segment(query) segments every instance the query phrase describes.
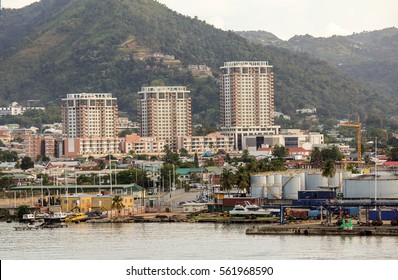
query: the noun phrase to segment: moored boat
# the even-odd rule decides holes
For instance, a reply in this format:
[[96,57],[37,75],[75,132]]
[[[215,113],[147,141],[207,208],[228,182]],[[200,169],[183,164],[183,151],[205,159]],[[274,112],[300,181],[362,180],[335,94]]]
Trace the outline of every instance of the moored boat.
[[257,216],[266,216],[271,214],[271,212],[267,210],[261,208],[257,205],[253,204],[248,203],[250,202],[245,202],[245,206],[241,205],[237,205],[228,213],[232,216],[248,216],[252,215]]
[[19,221],[22,222],[27,223],[31,223],[35,221],[35,217],[34,214],[25,214],[21,217],[23,218]]
[[88,220],[89,219],[88,215],[87,215],[83,213],[74,213],[65,218],[65,222],[73,222],[77,223],[80,222],[84,222]]
[[56,223],[65,222],[65,220],[68,215],[66,213],[60,212],[55,212],[49,215],[49,216],[44,218],[45,223]]

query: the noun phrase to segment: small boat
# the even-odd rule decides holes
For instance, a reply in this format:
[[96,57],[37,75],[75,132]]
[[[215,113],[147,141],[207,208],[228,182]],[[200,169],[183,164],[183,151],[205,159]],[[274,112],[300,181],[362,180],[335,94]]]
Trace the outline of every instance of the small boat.
[[72,222],[76,223],[83,222],[87,221],[89,219],[88,215],[87,215],[83,213],[74,213],[65,218],[65,222]]
[[27,223],[31,223],[35,221],[35,217],[34,214],[25,214],[21,217],[23,218],[19,221],[22,222]]
[[60,212],[55,212],[49,215],[49,216],[44,218],[44,221],[46,224],[51,223],[56,223],[65,222],[65,220],[68,215],[66,213]]
[[267,210],[260,208],[258,205],[249,203],[250,202],[245,201],[245,206],[241,205],[237,205],[232,209],[234,210],[229,211],[229,214],[232,216],[247,216],[251,215],[260,216],[266,216],[271,214],[271,212]]
[[35,218],[38,219],[42,219],[49,218],[50,216],[50,214],[46,213],[36,213]]

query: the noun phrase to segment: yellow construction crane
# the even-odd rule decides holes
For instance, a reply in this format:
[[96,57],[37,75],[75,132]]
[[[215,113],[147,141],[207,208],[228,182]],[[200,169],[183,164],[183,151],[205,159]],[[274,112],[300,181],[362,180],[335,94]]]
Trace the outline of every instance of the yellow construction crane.
[[358,166],[360,166],[362,165],[362,161],[361,144],[361,128],[360,117],[358,113],[357,122],[358,123],[351,123],[341,124],[340,126],[350,127],[354,127],[357,128],[357,150]]

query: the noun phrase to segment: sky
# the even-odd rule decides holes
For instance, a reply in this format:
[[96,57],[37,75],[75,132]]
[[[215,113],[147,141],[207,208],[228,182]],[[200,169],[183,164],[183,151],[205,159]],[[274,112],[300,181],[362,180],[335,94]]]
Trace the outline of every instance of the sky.
[[[366,31],[378,30],[389,27],[398,27],[398,0],[393,0],[157,0],[170,8],[184,15],[195,16],[218,28],[225,30],[243,31],[254,30],[264,30],[272,33],[281,39],[286,40],[296,35],[303,35],[307,34],[317,37],[328,37],[334,35],[349,35]],[[14,8],[20,8],[38,0],[1,0],[3,7]]]

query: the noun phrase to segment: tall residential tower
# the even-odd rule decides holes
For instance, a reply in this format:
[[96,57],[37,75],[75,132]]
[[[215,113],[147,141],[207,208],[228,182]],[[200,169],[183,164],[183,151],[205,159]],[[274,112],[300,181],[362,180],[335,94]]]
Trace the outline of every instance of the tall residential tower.
[[277,134],[279,130],[279,126],[274,126],[274,84],[273,67],[266,61],[235,61],[233,62],[226,62],[222,68],[221,78],[220,109],[222,135],[234,136],[235,149],[242,150],[246,148],[242,146],[243,136],[265,134]]
[[106,138],[117,137],[118,109],[117,98],[112,97],[112,93],[81,93],[79,94],[68,94],[66,99],[62,99],[63,125],[63,131],[67,138],[76,138],[97,137]]
[[176,146],[177,137],[186,136],[191,136],[192,132],[191,107],[191,98],[189,94],[190,92],[183,86],[174,86],[170,87],[143,87],[139,93],[138,108],[138,116],[140,124],[140,136],[145,137],[157,137],[158,140],[163,141],[172,149],[176,149],[177,145]]

